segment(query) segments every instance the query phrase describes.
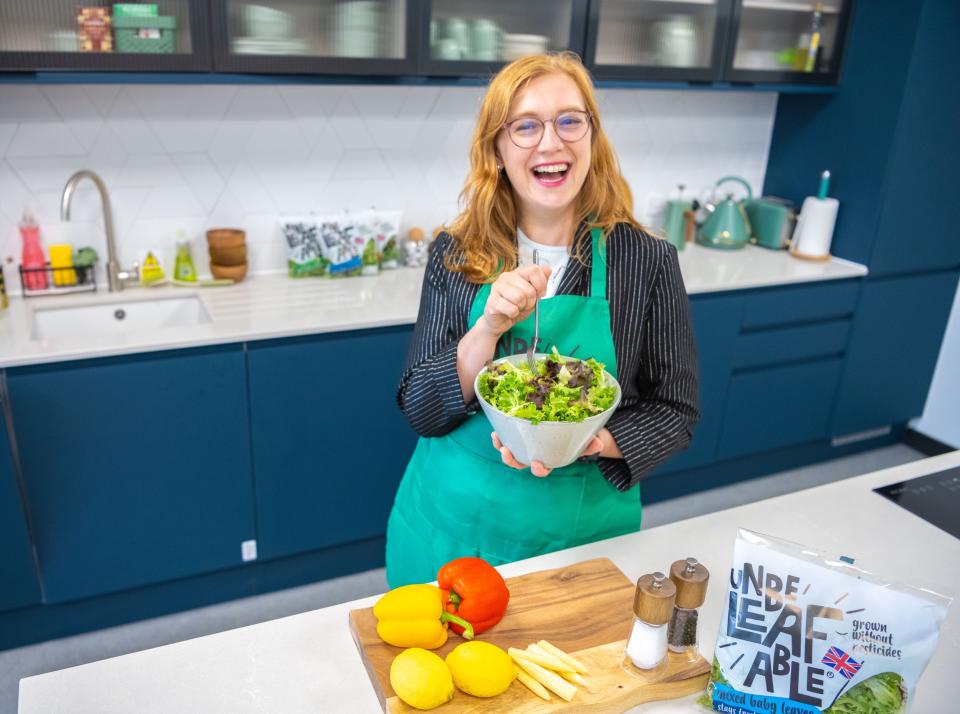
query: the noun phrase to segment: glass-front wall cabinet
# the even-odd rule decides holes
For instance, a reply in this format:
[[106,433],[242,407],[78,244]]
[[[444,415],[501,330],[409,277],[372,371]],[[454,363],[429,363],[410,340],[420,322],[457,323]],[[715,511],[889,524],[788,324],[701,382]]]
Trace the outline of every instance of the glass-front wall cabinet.
[[412,19],[415,15],[417,0],[213,0],[214,64],[216,69],[237,72],[337,74],[413,74],[415,70],[416,23]]
[[133,2],[112,3],[93,0],[0,0],[0,69],[59,69],[184,70],[209,68],[206,32],[207,6],[203,0],[158,0],[149,3]]
[[273,55],[327,57],[363,59],[403,59],[406,54],[406,2],[402,0],[259,0],[253,3],[242,0],[227,0],[228,18],[229,52],[239,55],[264,56]]
[[431,73],[458,74],[489,71],[489,67],[511,61],[525,55],[569,49],[579,52],[586,11],[586,0],[482,0],[430,0],[427,21],[426,64]]
[[599,76],[638,75],[686,78],[707,78],[717,72],[721,59],[719,48],[722,36],[718,30],[727,16],[725,0],[595,0],[592,18],[596,34],[591,33],[591,58]]
[[831,0],[827,2],[809,2],[802,0],[741,0],[735,15],[733,53],[728,74],[732,79],[762,79],[761,74],[780,75],[793,81],[823,81],[837,75],[844,26],[848,9],[846,0]]

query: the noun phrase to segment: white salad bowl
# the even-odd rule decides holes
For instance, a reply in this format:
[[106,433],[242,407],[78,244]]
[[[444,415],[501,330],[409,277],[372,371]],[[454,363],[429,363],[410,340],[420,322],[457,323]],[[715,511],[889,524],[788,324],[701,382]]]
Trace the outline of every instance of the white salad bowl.
[[[508,447],[519,463],[530,464],[534,460],[541,461],[547,468],[558,468],[572,463],[578,458],[594,436],[603,428],[620,403],[623,393],[617,380],[604,370],[605,384],[616,387],[616,394],[612,405],[605,411],[578,422],[543,421],[535,425],[527,419],[508,415],[496,408],[480,395],[479,380],[487,372],[485,367],[478,375],[474,384],[475,393],[484,413],[503,444]],[[526,359],[526,354],[517,354],[497,360],[493,364],[509,362],[515,365],[523,363]],[[537,353],[535,359],[543,359],[548,355]]]

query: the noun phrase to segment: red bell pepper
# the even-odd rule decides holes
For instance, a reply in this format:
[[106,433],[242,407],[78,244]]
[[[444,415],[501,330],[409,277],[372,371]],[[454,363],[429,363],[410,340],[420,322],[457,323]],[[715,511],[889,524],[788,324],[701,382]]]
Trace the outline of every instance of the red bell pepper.
[[[496,625],[503,618],[509,599],[509,591],[504,580],[497,570],[482,558],[470,557],[462,557],[449,562],[439,570],[437,578],[439,587],[444,591],[445,608],[448,612],[456,614],[473,625],[474,634],[478,634]],[[463,627],[452,622],[449,627],[459,634],[463,634]]]

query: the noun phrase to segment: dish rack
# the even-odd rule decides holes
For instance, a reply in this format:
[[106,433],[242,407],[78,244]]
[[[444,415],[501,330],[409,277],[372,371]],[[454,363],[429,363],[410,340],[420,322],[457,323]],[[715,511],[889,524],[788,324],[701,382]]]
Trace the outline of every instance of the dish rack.
[[95,271],[96,263],[86,266],[75,266],[53,267],[48,263],[44,267],[28,268],[19,265],[19,274],[23,297],[30,297],[46,295],[58,295],[83,292],[95,292],[97,288],[95,277]]

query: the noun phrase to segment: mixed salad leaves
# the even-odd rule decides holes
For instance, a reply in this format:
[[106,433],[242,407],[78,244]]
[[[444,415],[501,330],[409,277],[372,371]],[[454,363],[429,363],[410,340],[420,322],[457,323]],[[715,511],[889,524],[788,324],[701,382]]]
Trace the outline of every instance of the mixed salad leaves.
[[560,356],[554,347],[552,354],[536,361],[533,371],[525,360],[515,365],[505,361],[497,363],[489,362],[477,381],[480,397],[500,411],[512,416],[528,419],[535,424],[543,421],[578,422],[609,409],[616,398],[617,387],[606,383],[603,373],[604,365],[592,358],[581,360]]

